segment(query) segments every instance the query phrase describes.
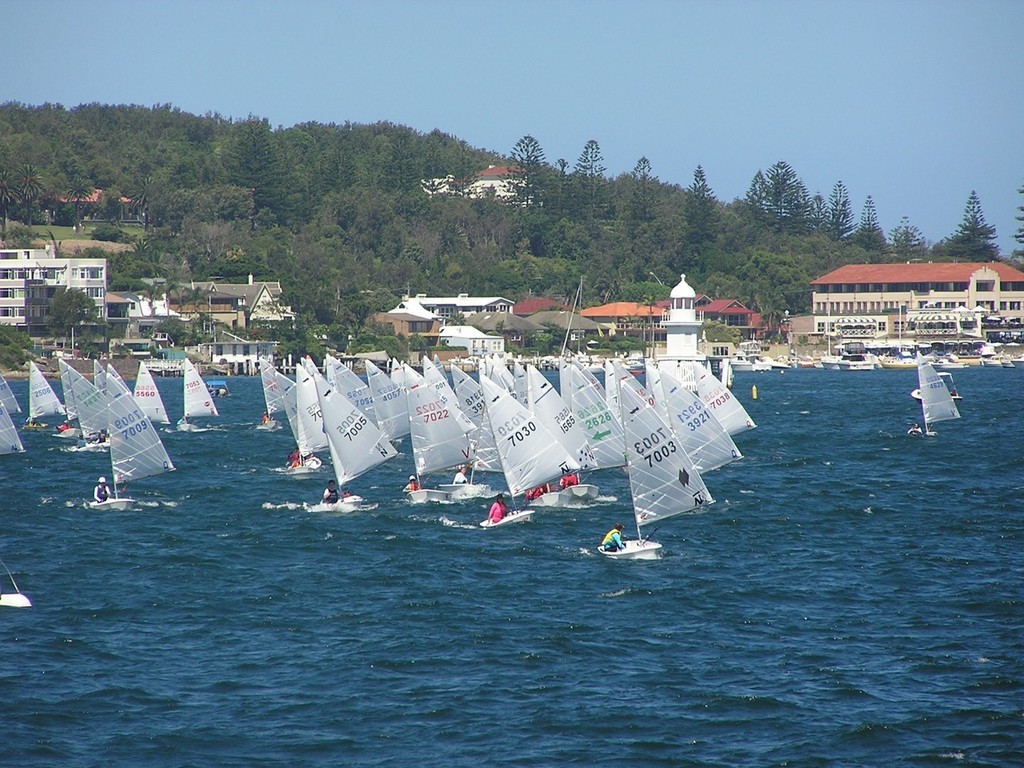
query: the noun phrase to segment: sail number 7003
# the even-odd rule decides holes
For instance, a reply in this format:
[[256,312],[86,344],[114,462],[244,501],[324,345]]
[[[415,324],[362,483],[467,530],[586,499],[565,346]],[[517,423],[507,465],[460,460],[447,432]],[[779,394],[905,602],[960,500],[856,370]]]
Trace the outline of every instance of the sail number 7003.
[[641,458],[646,460],[649,467],[653,467],[655,463],[659,463],[678,450],[675,440],[668,437],[663,427],[658,427],[654,432],[640,440],[634,442],[634,450]]

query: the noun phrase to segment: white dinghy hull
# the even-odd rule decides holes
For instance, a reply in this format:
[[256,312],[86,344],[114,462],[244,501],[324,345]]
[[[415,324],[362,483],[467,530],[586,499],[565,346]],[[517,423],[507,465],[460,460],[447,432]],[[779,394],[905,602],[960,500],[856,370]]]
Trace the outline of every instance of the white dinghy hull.
[[20,593],[14,593],[0,594],[0,606],[6,607],[23,608],[31,607],[31,602],[27,597],[19,592]]
[[498,522],[493,522],[488,518],[480,523],[480,527],[485,528],[493,528],[502,526],[509,523],[526,522],[531,520],[535,511],[528,509],[510,512]]
[[617,559],[651,560],[660,559],[662,546],[660,543],[648,540],[640,540],[632,539],[624,542],[626,548],[613,551],[608,551],[599,548],[600,553],[608,558]]
[[124,511],[132,508],[135,504],[135,500],[130,498],[111,498],[101,502],[92,501],[88,503],[89,508],[100,510],[111,510]]
[[445,491],[436,489],[422,489],[414,491],[408,491],[406,495],[408,499],[411,503],[425,503],[429,502],[440,503],[451,501],[451,495]]
[[573,506],[598,498],[598,487],[587,483],[574,486],[550,492],[535,499],[530,502],[538,507],[553,508]]

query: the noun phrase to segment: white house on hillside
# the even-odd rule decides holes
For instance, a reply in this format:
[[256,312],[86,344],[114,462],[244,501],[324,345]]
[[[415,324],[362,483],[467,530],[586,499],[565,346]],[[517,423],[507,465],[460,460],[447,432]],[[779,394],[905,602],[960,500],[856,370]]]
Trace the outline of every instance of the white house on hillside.
[[439,331],[439,345],[454,348],[463,348],[467,350],[467,356],[483,356],[491,354],[504,355],[504,338],[500,336],[490,336],[477,329],[470,326],[446,326]]
[[424,294],[418,294],[414,297],[405,296],[393,311],[398,311],[441,319],[445,321],[457,315],[467,316],[477,312],[501,312],[510,313],[515,303],[503,297],[472,297],[464,293],[454,297],[429,297]]

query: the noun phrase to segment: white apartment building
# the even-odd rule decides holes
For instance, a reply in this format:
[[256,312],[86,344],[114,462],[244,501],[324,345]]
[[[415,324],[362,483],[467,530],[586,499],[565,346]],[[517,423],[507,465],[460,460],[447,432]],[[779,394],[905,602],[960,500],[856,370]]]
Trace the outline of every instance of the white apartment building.
[[405,296],[396,308],[391,312],[403,312],[427,318],[436,318],[445,322],[458,315],[467,316],[477,312],[500,313],[510,313],[515,302],[503,297],[473,297],[463,293],[453,297],[429,297],[424,294],[418,294],[414,297]]
[[48,335],[47,318],[51,301],[60,287],[82,291],[95,302],[98,320],[106,316],[107,263],[105,258],[58,257],[51,245],[41,249],[0,249],[0,324],[17,327],[35,337]]

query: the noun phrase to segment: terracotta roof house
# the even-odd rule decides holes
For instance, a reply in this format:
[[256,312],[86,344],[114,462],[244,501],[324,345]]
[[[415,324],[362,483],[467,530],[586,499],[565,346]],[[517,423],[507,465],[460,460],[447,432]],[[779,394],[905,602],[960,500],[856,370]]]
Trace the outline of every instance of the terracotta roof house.
[[643,339],[653,331],[655,338],[663,341],[665,337],[665,330],[659,330],[660,322],[665,318],[670,303],[666,299],[649,305],[635,302],[614,302],[581,310],[579,315],[592,321],[611,335],[622,334]]
[[814,334],[842,335],[844,329],[869,328],[872,336],[900,337],[906,334],[922,340],[940,339],[946,337],[982,337],[983,319],[993,318],[1007,322],[1024,320],[1024,273],[1004,262],[965,262],[961,263],[923,263],[846,265],[811,281]]
[[733,299],[710,299],[703,303],[698,303],[696,308],[699,318],[703,321],[711,320],[721,322],[731,327],[739,329],[742,338],[749,340],[757,337],[762,325],[762,320],[760,314],[744,306],[739,302]]
[[393,334],[407,337],[415,334],[436,339],[442,325],[441,320],[437,317],[397,310],[392,310],[388,312],[378,313],[373,316],[373,320],[381,325],[390,326]]
[[184,291],[180,293],[175,308],[185,317],[195,317],[201,314],[208,314],[216,321],[233,328],[244,328],[255,322],[277,322],[294,318],[291,308],[280,303],[282,291],[279,281],[255,281],[250,274],[246,284],[225,283],[213,281],[194,281],[191,289],[199,293],[191,295],[187,302],[183,302]]

